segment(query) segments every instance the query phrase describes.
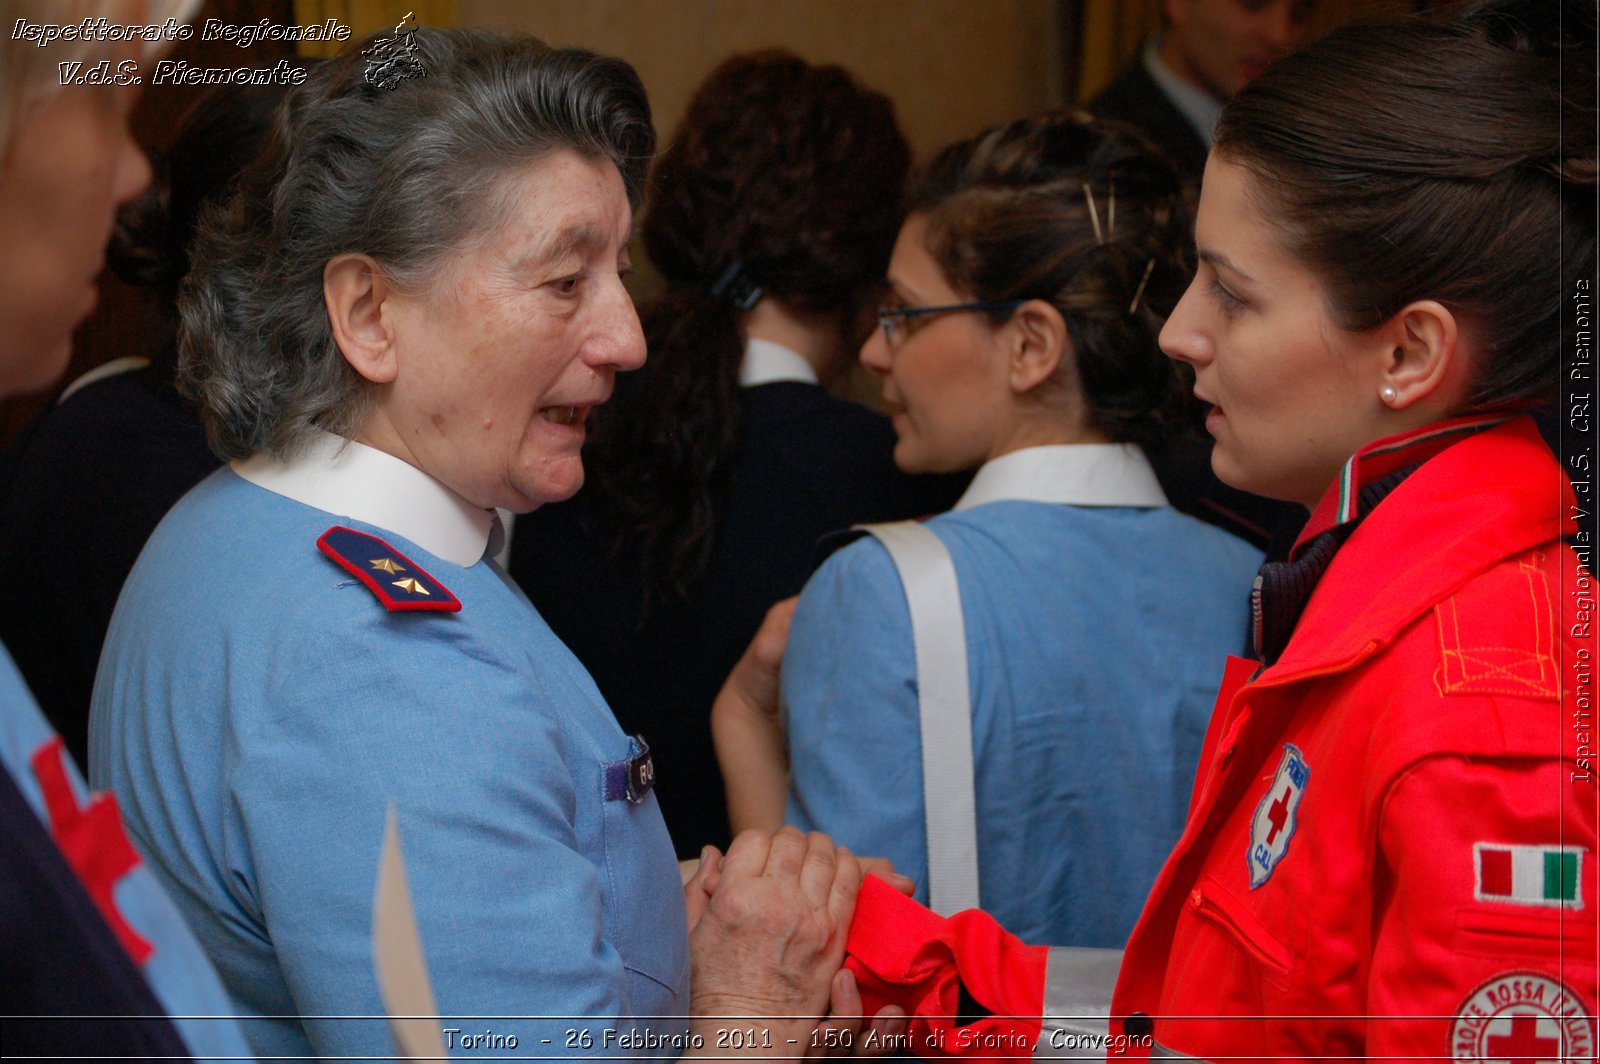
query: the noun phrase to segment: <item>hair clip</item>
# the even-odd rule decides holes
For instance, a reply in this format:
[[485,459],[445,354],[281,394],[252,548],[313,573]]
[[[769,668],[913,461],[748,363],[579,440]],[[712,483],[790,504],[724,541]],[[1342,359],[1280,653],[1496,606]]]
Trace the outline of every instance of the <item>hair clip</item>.
[[716,299],[725,299],[740,311],[749,311],[762,297],[765,291],[745,272],[742,260],[736,258],[731,260],[709,287],[709,294]]
[[1085,181],[1081,184],[1090,215],[1092,225],[1096,239],[1097,245],[1106,243],[1101,226],[1097,210],[1089,184]]
[[1115,230],[1115,183],[1113,178],[1109,183],[1108,204],[1108,211],[1106,227],[1106,233],[1108,238],[1113,237]]
[[1155,264],[1153,256],[1148,262],[1128,309],[1127,315],[1131,316],[1136,312],[1154,268]]

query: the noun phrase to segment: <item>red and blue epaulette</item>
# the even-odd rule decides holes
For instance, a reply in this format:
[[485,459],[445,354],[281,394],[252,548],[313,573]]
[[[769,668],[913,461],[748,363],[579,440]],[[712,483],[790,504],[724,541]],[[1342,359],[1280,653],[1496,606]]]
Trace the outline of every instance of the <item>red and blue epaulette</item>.
[[459,600],[445,587],[407,557],[377,537],[342,526],[333,526],[317,540],[317,547],[329,558],[367,587],[389,611],[417,611],[458,612],[462,608]]

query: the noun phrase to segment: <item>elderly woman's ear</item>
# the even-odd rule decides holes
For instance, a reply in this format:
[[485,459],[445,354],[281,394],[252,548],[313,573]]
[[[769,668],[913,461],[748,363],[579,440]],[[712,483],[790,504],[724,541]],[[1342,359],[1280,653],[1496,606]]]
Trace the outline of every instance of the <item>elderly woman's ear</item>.
[[395,319],[386,303],[398,293],[376,262],[362,254],[343,254],[330,259],[324,268],[324,299],[334,339],[344,357],[361,377],[376,385],[392,382],[398,371],[394,328]]
[[1035,299],[1023,303],[1006,322],[1006,345],[1009,379],[1012,390],[1021,397],[1056,376],[1064,361],[1072,360],[1071,341],[1065,320],[1058,309],[1046,301]]

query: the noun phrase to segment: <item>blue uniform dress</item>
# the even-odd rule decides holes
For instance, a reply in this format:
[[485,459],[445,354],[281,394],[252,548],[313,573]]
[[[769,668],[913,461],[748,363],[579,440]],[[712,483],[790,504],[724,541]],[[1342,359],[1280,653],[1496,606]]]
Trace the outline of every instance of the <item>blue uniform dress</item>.
[[[926,522],[952,555],[961,597],[967,642],[982,907],[1029,943],[1109,947],[1124,943],[1166,855],[1179,837],[1222,661],[1244,644],[1249,588],[1261,555],[1246,543],[1169,508],[1143,454],[1129,444],[1025,448],[984,465],[954,511]],[[782,673],[782,702],[792,767],[788,820],[803,828],[827,831],[858,853],[885,857],[918,882],[917,900],[926,902],[927,853],[915,654],[906,598],[897,572],[884,546],[868,537],[832,555],[806,586],[794,616]]]
[[[110,895],[116,918],[143,944],[135,966],[197,1060],[248,1056],[243,1035],[231,1018],[236,1009],[182,918],[147,865],[139,862],[117,876]],[[0,647],[0,764],[34,813],[57,840],[70,829],[61,822],[90,807],[91,799],[61,741],[40,713],[8,654]],[[91,851],[108,852],[115,842],[104,833],[116,831],[107,817],[94,824],[91,816],[77,828],[92,830],[94,837],[83,841]],[[26,980],[35,961],[52,972],[58,959],[11,955],[0,962],[12,969],[6,974]],[[7,908],[5,919],[45,920],[53,916],[39,912],[17,912]],[[17,1048],[30,1042],[23,1020],[12,1021]],[[60,1033],[59,1048],[65,1049],[72,1041],[70,1030]],[[110,1045],[88,1046],[80,1042],[76,1048],[112,1052]],[[5,894],[8,905],[16,897],[8,880]],[[15,858],[7,846],[7,863]]]
[[[286,465],[260,456],[215,473],[181,501],[156,530],[129,579],[113,620],[96,685],[90,748],[93,777],[117,790],[135,841],[159,872],[247,1014],[247,1034],[260,1055],[387,1055],[393,1051],[384,1021],[383,1010],[373,969],[372,902],[387,805],[395,803],[413,905],[438,1004],[452,1045],[557,1057],[580,1051],[676,1057],[688,1010],[688,960],[682,895],[673,851],[652,794],[636,802],[607,786],[608,769],[635,754],[586,673],[497,566],[483,559],[494,519],[400,459],[327,436],[304,457]],[[318,539],[335,524],[381,539],[391,550],[356,560],[373,589],[319,551]],[[414,604],[453,594],[460,612],[390,611],[376,590]]]

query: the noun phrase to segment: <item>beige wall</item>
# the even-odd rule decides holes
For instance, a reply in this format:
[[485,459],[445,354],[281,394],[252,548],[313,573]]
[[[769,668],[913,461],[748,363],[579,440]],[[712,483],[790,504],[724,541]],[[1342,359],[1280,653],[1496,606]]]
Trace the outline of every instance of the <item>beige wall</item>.
[[457,0],[458,23],[532,32],[554,45],[583,47],[624,57],[635,65],[648,89],[663,142],[671,136],[695,87],[718,61],[732,54],[764,47],[785,46],[811,61],[839,63],[894,100],[902,126],[919,159],[944,144],[998,122],[1043,109],[1059,102],[1057,0],[581,0]]

